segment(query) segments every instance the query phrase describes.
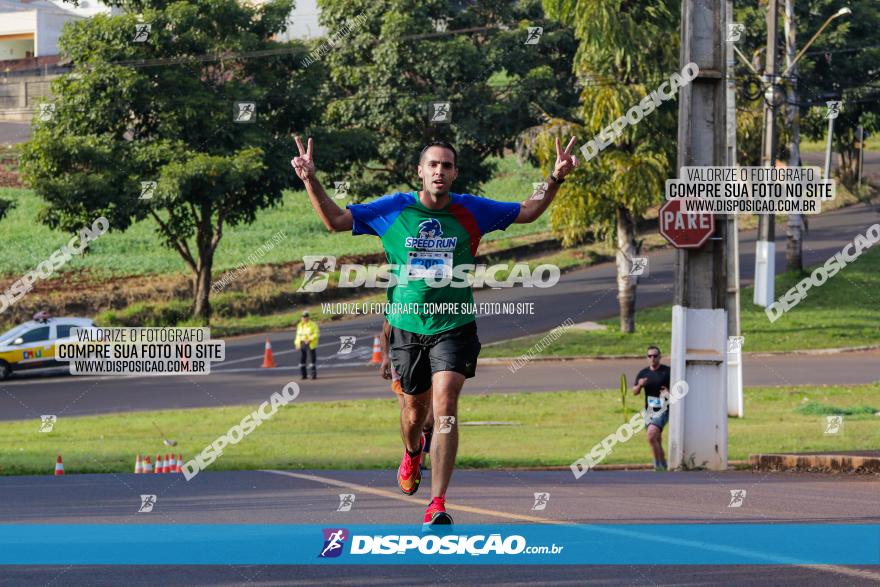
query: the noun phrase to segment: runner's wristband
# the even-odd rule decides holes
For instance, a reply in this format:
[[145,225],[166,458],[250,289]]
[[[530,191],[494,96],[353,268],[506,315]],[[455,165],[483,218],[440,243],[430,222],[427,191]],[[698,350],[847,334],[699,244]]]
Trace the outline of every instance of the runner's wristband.
[[551,174],[550,175],[550,179],[554,181],[555,183],[560,184],[564,182],[566,180],[558,178],[555,175]]

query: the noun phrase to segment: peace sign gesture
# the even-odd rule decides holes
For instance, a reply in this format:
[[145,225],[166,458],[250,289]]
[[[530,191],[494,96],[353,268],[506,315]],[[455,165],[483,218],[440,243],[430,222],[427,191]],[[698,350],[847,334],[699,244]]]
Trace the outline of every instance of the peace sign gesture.
[[578,163],[577,158],[571,154],[572,149],[576,140],[573,136],[564,151],[561,147],[558,136],[555,141],[557,157],[554,168],[553,174],[556,178],[561,179],[571,171]]
[[301,180],[305,181],[315,177],[315,166],[312,157],[312,138],[308,138],[308,149],[304,148],[299,136],[295,136],[295,140],[299,151],[299,155],[291,160],[291,163],[294,168],[297,175]]

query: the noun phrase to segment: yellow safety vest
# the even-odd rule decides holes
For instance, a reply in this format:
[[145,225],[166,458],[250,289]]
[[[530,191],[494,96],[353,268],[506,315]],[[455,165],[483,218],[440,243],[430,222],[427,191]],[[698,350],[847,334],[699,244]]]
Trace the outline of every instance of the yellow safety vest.
[[320,330],[317,323],[310,319],[307,323],[300,321],[297,326],[294,344],[295,348],[299,349],[301,347],[302,343],[308,341],[310,349],[314,349],[318,346],[318,342],[320,334]]

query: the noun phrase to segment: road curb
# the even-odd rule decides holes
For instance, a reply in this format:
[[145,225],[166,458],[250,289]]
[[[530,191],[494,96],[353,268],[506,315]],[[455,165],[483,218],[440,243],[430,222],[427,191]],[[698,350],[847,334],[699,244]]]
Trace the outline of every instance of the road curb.
[[810,455],[802,454],[771,453],[750,455],[749,464],[753,469],[769,471],[811,471],[872,474],[880,474],[880,453],[869,455],[828,454],[814,454]]
[[[880,345],[865,345],[867,346],[846,347],[826,349],[811,349],[787,351],[767,351],[742,353],[747,357],[773,356],[780,355],[824,355],[876,350],[880,349]],[[641,359],[645,356],[640,354],[637,355],[616,355],[594,356],[564,356],[532,357],[528,362],[538,362],[602,360]],[[478,359],[478,364],[506,364],[523,359],[519,357],[488,357]]]
[[[594,471],[616,471],[639,470],[653,470],[654,466],[646,463],[642,464],[634,463],[636,464],[618,464],[596,465],[590,469]],[[498,470],[514,472],[519,471],[571,471],[571,466],[536,466],[532,467],[501,467],[492,470]],[[743,460],[732,460],[728,462],[728,470],[732,470],[746,468],[750,466],[749,461]]]

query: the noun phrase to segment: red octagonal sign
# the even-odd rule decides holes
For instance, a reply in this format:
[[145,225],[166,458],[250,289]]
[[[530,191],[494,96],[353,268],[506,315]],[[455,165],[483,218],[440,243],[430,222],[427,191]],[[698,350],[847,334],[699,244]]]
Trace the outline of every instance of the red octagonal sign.
[[661,207],[659,213],[659,231],[675,248],[693,249],[700,248],[715,231],[714,214],[702,213],[682,213],[680,200],[669,200]]

